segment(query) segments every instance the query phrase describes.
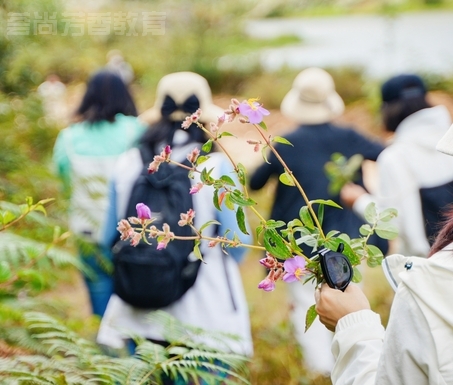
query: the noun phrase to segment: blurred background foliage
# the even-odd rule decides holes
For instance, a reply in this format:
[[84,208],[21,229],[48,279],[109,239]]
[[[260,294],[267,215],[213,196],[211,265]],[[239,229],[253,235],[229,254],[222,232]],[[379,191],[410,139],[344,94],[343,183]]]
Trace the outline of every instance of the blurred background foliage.
[[[288,35],[273,39],[254,39],[247,36],[243,28],[246,20],[253,18],[312,16],[358,13],[382,13],[389,15],[407,11],[453,8],[453,0],[316,0],[237,0],[223,1],[195,0],[141,1],[107,0],[92,2],[85,0],[0,0],[0,200],[21,203],[29,195],[35,200],[54,197],[59,199],[47,206],[50,224],[65,227],[66,202],[60,194],[60,185],[52,171],[51,154],[56,135],[64,125],[47,120],[36,90],[49,74],[57,74],[67,86],[70,108],[74,109],[90,74],[105,65],[107,53],[113,49],[119,49],[134,70],[135,78],[132,88],[140,113],[153,104],[155,86],[162,76],[171,72],[185,70],[197,72],[207,78],[215,95],[221,97],[259,97],[268,109],[277,109],[299,70],[284,68],[274,72],[267,72],[259,65],[258,54],[260,49],[304,43],[299,37]],[[252,384],[268,385],[329,384],[329,379],[310,380],[301,364],[301,355],[287,316],[290,309],[283,284],[273,293],[262,293],[255,288],[264,273],[255,267],[258,255],[252,254],[242,269],[248,273],[245,284],[250,306],[255,344],[255,356],[250,366]],[[112,33],[106,36],[61,36],[65,26],[59,22],[57,35],[40,35],[6,36],[8,12],[55,13],[59,15],[68,9],[74,12],[166,12],[165,35],[121,36]],[[377,81],[364,78],[362,68],[326,68],[333,76],[339,93],[351,109],[361,107],[379,125],[379,95]],[[74,298],[63,307],[45,302],[56,297],[54,293],[42,297],[50,312],[65,319],[76,330],[91,338],[97,325],[97,320],[85,321],[80,319],[82,312],[76,307],[84,305],[80,299]],[[453,95],[453,79],[427,73],[424,77],[430,89]],[[26,222],[15,230],[24,236],[48,241],[51,237],[48,230],[38,225]],[[391,296],[384,288],[378,287],[372,301],[373,308],[379,309],[385,320]],[[69,290],[77,278],[66,271],[51,285],[43,285],[42,290],[55,290],[55,285],[69,285],[62,291]],[[271,186],[253,196],[261,205],[263,214],[269,209]],[[15,324],[15,317],[11,309],[8,322]],[[68,243],[65,248],[71,250],[72,244]]]

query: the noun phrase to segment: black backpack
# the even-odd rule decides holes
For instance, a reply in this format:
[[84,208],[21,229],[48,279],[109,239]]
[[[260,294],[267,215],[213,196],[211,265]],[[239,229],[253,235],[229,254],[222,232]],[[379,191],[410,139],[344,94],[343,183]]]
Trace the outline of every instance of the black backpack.
[[[165,249],[157,250],[157,239],[150,239],[152,246],[141,241],[136,247],[131,246],[129,241],[118,241],[113,248],[114,275],[113,273],[114,291],[122,300],[135,307],[146,309],[158,309],[169,305],[182,297],[195,282],[201,262],[193,253],[194,241],[178,240],[170,241]],[[133,186],[127,207],[125,218],[137,215],[136,208],[136,203],[143,203],[150,207],[153,218],[157,218],[153,223],[158,229],[162,229],[162,224],[167,223],[174,234],[180,236],[194,236],[193,232],[189,226],[182,227],[178,225],[181,213],[186,213],[189,209],[193,208],[192,197],[189,193],[191,186],[190,180],[185,169],[165,163],[160,165],[158,172],[148,175],[147,167],[153,155],[146,153],[145,149],[140,149],[144,167],[140,175]]]

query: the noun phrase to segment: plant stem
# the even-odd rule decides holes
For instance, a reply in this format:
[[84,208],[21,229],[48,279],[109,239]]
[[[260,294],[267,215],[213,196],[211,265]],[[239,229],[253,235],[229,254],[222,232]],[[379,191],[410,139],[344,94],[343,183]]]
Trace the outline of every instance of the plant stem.
[[321,235],[324,240],[326,239],[323,231],[316,214],[313,209],[312,205],[306,194],[304,190],[287,165],[283,159],[280,155],[275,149],[271,143],[271,141],[265,136],[260,127],[256,123],[254,125],[264,140],[276,157],[283,167],[285,171],[291,178],[301,194],[316,224],[316,226],[319,230]]

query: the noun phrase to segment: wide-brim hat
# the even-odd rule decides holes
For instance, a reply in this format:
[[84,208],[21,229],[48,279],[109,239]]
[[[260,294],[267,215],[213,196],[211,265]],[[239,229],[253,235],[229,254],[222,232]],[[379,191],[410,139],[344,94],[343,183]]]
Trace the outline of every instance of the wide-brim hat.
[[341,97],[335,90],[335,85],[333,79],[330,74],[320,68],[313,67],[304,70],[298,74],[294,81],[291,89],[284,98],[281,104],[281,113],[285,116],[300,124],[319,124],[328,122],[342,114],[344,110],[344,103]]
[[[224,109],[214,104],[212,98],[212,92],[206,79],[200,75],[192,72],[176,72],[164,76],[159,82],[156,91],[156,98],[154,106],[140,115],[140,119],[149,124],[155,123],[163,117],[162,112],[162,107],[165,101],[171,98],[177,106],[183,105],[194,96],[199,100],[199,108],[203,111],[200,120],[204,123],[217,122],[219,117],[224,114]],[[197,108],[193,111],[184,111],[178,109],[171,113],[167,118],[173,121],[182,121],[187,116],[195,112]]]
[[438,143],[436,147],[436,150],[446,154],[449,155],[453,155],[453,125],[451,125],[447,132],[444,135]]

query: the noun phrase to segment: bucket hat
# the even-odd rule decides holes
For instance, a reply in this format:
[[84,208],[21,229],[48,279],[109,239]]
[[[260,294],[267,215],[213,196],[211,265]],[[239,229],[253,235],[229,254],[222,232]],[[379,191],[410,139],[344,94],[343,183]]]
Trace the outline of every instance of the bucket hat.
[[294,81],[291,89],[284,98],[281,104],[281,111],[283,115],[295,121],[300,124],[318,124],[325,123],[342,114],[344,110],[344,103],[342,99],[335,90],[335,85],[332,76],[321,68],[312,67],[304,70],[298,74]]
[[224,110],[213,103],[211,90],[206,79],[200,75],[192,72],[177,72],[166,75],[159,81],[156,91],[156,98],[154,106],[140,115],[140,119],[149,124],[155,123],[162,118],[165,117],[173,121],[182,121],[187,116],[193,113],[199,108],[203,111],[200,120],[205,123],[212,122],[217,122],[218,118],[224,114]]

